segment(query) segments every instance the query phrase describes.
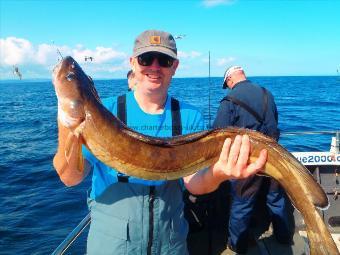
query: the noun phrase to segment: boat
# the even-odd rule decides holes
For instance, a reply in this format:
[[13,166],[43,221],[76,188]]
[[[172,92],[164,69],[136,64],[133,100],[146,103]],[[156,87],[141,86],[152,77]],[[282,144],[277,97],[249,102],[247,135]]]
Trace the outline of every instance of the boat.
[[[319,151],[291,152],[312,174],[325,191],[329,200],[329,207],[325,210],[320,210],[320,213],[334,240],[340,252],[340,148],[340,130],[336,131],[293,132],[282,133],[281,136],[312,135],[333,135],[330,144],[330,151]],[[309,249],[308,240],[303,219],[298,211],[294,211],[295,232],[292,245],[283,245],[277,242],[273,235],[271,225],[261,224],[263,222],[257,221],[259,224],[255,224],[252,229],[252,237],[247,254],[250,255],[292,254],[296,255],[309,254]],[[222,225],[213,228],[209,227],[198,230],[189,230],[188,243],[189,253],[192,255],[215,255],[219,254],[223,255],[236,254],[226,247],[227,235],[226,226]],[[52,253],[54,255],[66,254],[72,245],[85,231],[92,220],[89,212],[82,221],[75,227]]]

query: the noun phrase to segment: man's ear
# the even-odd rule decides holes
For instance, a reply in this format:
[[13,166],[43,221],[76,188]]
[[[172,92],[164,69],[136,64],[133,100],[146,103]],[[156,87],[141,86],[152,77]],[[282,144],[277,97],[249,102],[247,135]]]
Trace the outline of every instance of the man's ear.
[[134,73],[135,71],[136,58],[130,57],[130,64],[132,72]]
[[226,83],[227,81],[227,85],[229,89],[231,89],[234,82],[233,81],[231,77],[228,77]]
[[174,76],[179,65],[179,60],[175,60],[171,68],[172,68],[173,74]]

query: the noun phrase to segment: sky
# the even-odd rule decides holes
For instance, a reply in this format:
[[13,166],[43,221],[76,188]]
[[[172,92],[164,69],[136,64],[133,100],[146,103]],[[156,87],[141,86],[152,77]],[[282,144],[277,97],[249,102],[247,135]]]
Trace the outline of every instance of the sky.
[[[183,35],[177,42],[178,54],[180,62],[175,77],[208,77],[210,64],[210,76],[215,77],[223,77],[226,68],[232,65],[241,65],[249,76],[281,76],[340,75],[340,0],[260,0],[167,0],[163,1],[123,0],[44,0],[0,0],[0,79],[18,79],[13,71],[14,65],[18,67],[24,79],[33,79],[50,78],[53,67],[60,58],[58,51],[64,56],[69,55],[75,58],[87,73],[96,79],[108,79],[125,78],[129,68],[129,58],[132,52],[133,43],[138,34],[148,29],[164,30],[176,36]],[[85,61],[85,56],[92,56],[94,61]]]

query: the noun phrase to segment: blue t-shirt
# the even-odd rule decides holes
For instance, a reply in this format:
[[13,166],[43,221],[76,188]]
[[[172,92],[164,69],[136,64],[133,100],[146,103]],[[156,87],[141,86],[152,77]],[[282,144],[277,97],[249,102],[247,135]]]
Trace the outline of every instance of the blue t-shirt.
[[[132,129],[140,133],[156,137],[171,137],[172,135],[171,97],[168,95],[163,113],[159,114],[149,114],[144,112],[139,106],[135,98],[133,91],[126,93],[126,96],[127,126]],[[83,155],[91,165],[93,170],[91,198],[96,198],[109,186],[117,182],[117,176],[118,172],[101,162],[90,153],[88,149],[83,146]],[[182,133],[183,135],[204,130],[204,121],[203,116],[197,108],[185,103],[180,102],[180,108],[182,128]],[[103,100],[103,104],[112,114],[117,115],[117,97],[112,97]],[[134,183],[138,183],[146,185],[160,185],[166,181],[155,181],[145,180],[134,177],[130,177],[129,182]]]

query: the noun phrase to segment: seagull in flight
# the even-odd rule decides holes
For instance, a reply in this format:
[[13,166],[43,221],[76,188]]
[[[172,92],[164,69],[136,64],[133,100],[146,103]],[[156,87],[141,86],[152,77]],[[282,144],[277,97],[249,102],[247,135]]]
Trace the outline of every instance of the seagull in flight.
[[13,74],[18,76],[20,80],[22,79],[22,75],[21,72],[20,72],[18,67],[17,66],[13,66]]
[[93,57],[91,56],[85,56],[85,61],[90,60],[92,62],[93,61]]
[[177,35],[173,38],[178,39],[182,39],[187,36],[184,34],[179,34],[181,35]]

